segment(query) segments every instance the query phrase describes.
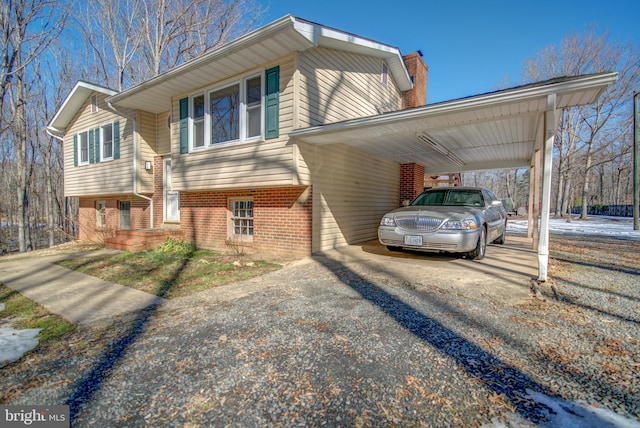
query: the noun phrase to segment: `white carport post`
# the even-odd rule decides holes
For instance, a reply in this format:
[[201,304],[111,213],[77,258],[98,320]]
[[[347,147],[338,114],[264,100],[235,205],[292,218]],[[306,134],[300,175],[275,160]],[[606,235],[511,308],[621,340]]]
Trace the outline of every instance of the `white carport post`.
[[540,216],[540,230],[538,250],[538,282],[543,282],[547,280],[547,274],[549,250],[549,231],[550,209],[552,161],[554,142],[556,131],[556,94],[551,94],[547,96],[547,105],[544,118],[544,127],[545,135],[543,145],[543,168],[542,191],[542,204]]

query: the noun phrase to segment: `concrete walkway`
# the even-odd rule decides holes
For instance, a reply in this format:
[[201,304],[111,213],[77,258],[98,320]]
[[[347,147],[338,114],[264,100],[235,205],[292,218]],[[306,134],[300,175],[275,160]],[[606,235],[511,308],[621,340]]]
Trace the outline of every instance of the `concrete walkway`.
[[[132,315],[152,305],[163,302],[162,298],[147,293],[70,270],[52,263],[70,256],[65,255],[6,258],[0,259],[0,282],[43,306],[48,310],[78,324],[91,324],[121,316]],[[97,251],[91,255],[99,255]]]

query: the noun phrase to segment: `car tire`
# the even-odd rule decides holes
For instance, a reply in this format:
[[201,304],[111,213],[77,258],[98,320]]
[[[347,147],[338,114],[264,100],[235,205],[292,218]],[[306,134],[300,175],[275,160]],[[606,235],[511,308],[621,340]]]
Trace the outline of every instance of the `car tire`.
[[486,247],[487,242],[486,241],[486,228],[483,226],[481,229],[480,235],[476,244],[476,248],[468,253],[468,258],[475,260],[481,260],[485,257]]
[[504,228],[501,234],[498,238],[493,241],[496,244],[503,245],[505,242],[506,236],[506,222],[505,220]]
[[395,252],[399,252],[403,251],[403,247],[397,246],[387,246],[387,249],[390,251]]

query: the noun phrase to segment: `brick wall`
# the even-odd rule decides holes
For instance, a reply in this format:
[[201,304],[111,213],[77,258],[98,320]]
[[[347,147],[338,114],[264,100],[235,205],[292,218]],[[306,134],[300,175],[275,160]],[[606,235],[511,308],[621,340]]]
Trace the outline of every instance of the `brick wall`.
[[311,189],[306,187],[278,188],[216,192],[181,192],[180,226],[186,239],[192,240],[200,248],[221,248],[230,236],[230,198],[252,198],[254,205],[254,233],[252,242],[244,243],[258,250],[267,250],[296,255],[309,255],[311,251],[312,204]]
[[[150,227],[149,220],[149,213],[150,207],[148,201],[144,199],[127,195],[118,195],[120,196],[97,197],[83,197],[79,198],[79,239],[84,240],[89,240],[101,242],[106,238],[114,236],[116,231],[120,228],[120,220],[119,201],[130,201],[131,205],[130,219],[131,225],[131,229],[145,229]],[[96,203],[99,201],[104,201],[106,205],[105,214],[105,227],[97,228],[97,220]]]
[[413,163],[409,164],[402,164],[401,167],[400,194],[400,206],[404,200],[412,200],[422,192],[424,188],[424,167],[421,165]]
[[[312,207],[311,188],[302,186],[291,187],[217,192],[181,192],[180,228],[184,233],[184,238],[193,242],[200,248],[223,248],[230,235],[231,226],[230,213],[230,198],[252,198],[254,203],[254,234],[251,242],[242,243],[257,250],[265,250],[299,256],[311,255],[312,225]],[[150,206],[149,201],[136,197],[124,195],[114,197],[80,198],[80,239],[88,239],[101,242],[106,238],[113,237],[120,226],[119,201],[127,200],[131,202],[131,211],[130,215],[131,229],[148,229],[150,225],[149,218]],[[159,229],[162,224],[162,159],[157,157],[154,163],[154,227]],[[96,228],[96,201],[106,201],[105,228]]]

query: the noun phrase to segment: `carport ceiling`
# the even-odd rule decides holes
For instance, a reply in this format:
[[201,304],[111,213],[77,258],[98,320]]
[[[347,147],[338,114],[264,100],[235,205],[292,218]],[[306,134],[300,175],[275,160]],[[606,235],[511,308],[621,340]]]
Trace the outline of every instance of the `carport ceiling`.
[[544,117],[549,96],[555,94],[556,100],[555,110],[595,103],[606,87],[616,81],[618,73],[603,73],[555,79],[496,92],[364,118],[302,129],[293,132],[292,136],[301,141],[316,145],[343,144],[362,150],[376,156],[402,163],[415,163],[423,165],[426,173],[442,173],[489,169],[524,167],[531,165],[534,152],[542,147],[544,128]]

